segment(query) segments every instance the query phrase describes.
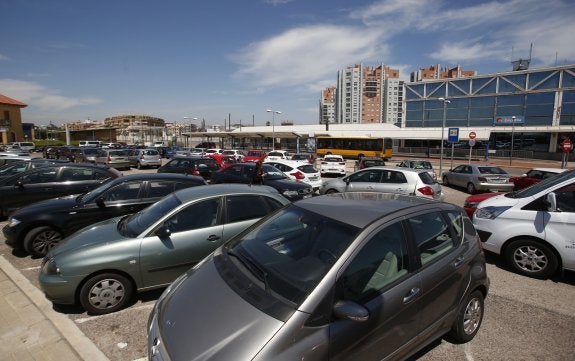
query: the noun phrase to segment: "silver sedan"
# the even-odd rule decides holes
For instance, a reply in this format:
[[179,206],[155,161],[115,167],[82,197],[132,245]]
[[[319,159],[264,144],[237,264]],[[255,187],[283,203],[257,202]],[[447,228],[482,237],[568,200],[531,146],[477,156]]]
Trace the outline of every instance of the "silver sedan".
[[325,180],[320,188],[320,194],[324,194],[342,192],[364,192],[368,191],[412,195],[429,198],[442,201],[444,198],[441,187],[429,174],[426,170],[416,170],[391,167],[383,167],[379,166],[366,168],[355,172],[347,176],[334,179]]
[[496,166],[475,164],[460,165],[442,174],[443,185],[452,185],[466,188],[467,192],[471,194],[475,194],[479,191],[499,191],[506,192],[513,191],[514,185],[510,180],[510,175],[504,170]]

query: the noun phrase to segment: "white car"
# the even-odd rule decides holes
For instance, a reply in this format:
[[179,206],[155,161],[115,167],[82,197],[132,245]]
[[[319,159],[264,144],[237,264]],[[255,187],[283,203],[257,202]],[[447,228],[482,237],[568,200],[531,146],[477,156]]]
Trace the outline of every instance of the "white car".
[[332,155],[326,155],[321,159],[320,168],[320,172],[322,176],[328,174],[332,175],[334,174],[340,176],[344,176],[346,173],[346,162],[343,156],[331,154]]
[[283,172],[292,179],[306,183],[312,186],[314,192],[319,190],[322,184],[321,174],[319,172],[314,166],[306,161],[277,160],[275,161],[265,161],[264,164],[270,164]]
[[325,180],[320,188],[320,194],[340,193],[349,192],[376,192],[391,193],[416,196],[433,199],[439,201],[444,201],[444,196],[441,185],[434,181],[427,171],[401,168],[378,166],[374,166],[357,171],[347,176],[334,179]]
[[205,149],[205,154],[212,154],[216,153],[219,154],[223,154],[221,153],[225,150],[221,149],[207,149],[206,151]]
[[483,243],[484,249],[503,256],[509,265],[521,274],[537,278],[548,278],[561,269],[575,271],[575,170],[570,170],[551,177],[522,190],[489,198],[480,203],[473,217],[473,222]]
[[225,149],[227,150],[223,150],[221,154],[224,155],[234,156],[237,161],[242,161],[245,154],[246,153],[241,150],[231,149]]
[[288,160],[292,157],[291,156],[288,152],[289,151],[281,150],[275,150],[269,152],[263,162],[268,161],[284,160]]

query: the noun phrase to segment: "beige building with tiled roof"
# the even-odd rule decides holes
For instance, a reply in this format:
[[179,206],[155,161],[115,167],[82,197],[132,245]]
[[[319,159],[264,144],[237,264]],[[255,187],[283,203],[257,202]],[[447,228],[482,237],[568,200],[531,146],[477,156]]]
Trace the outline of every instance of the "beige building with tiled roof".
[[1,94],[0,95],[0,124],[1,144],[5,144],[18,141],[25,141],[22,125],[21,109],[27,106],[26,104]]

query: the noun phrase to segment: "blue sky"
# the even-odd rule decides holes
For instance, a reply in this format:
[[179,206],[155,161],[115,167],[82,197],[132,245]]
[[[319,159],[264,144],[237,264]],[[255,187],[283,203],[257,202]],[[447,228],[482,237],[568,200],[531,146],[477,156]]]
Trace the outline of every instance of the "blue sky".
[[502,0],[498,1],[448,0],[214,0],[207,1],[177,0],[1,0],[0,5],[0,93],[28,104],[22,111],[23,121],[43,124],[102,119],[123,114],[144,114],[162,118],[169,122],[189,122],[184,117],[205,119],[207,124],[223,124],[230,114],[233,123],[262,125],[271,120],[270,108],[283,112],[275,118],[276,123],[286,120],[299,124],[317,124],[320,89],[336,84],[338,70],[361,63],[366,66],[388,65],[401,70],[401,77],[407,79],[412,71],[435,64],[461,67],[484,74],[511,70],[510,60],[529,57],[529,46],[533,43],[532,68],[575,63],[575,8],[572,0]]

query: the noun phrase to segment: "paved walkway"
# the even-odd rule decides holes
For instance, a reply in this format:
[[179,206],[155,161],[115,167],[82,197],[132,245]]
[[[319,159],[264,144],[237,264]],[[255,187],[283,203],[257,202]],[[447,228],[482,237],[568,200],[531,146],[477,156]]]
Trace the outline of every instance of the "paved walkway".
[[59,361],[108,361],[107,357],[94,345],[68,317],[53,310],[52,305],[37,288],[4,258],[0,255],[0,359],[4,361],[50,360]]

